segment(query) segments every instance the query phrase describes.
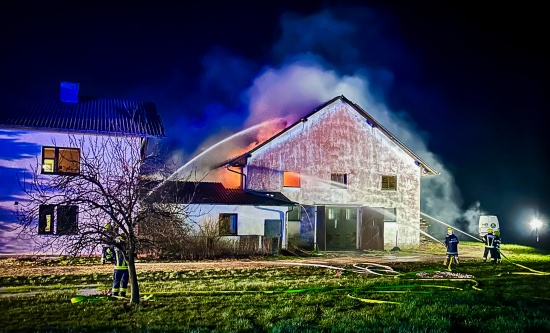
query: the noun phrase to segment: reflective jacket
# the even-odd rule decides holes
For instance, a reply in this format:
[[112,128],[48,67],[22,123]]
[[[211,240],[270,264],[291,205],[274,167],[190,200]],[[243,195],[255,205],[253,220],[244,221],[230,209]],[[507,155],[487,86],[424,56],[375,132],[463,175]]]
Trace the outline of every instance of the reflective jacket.
[[117,270],[128,270],[128,268],[126,260],[124,258],[123,253],[120,249],[116,248],[115,247],[114,254],[114,269]]
[[485,245],[486,248],[494,248],[494,242],[495,238],[494,234],[490,233],[489,233],[485,235],[484,234],[483,238]]
[[456,235],[452,234],[448,235],[447,235],[444,242],[446,247],[447,247],[447,251],[446,253],[450,255],[458,255],[458,245],[459,241]]

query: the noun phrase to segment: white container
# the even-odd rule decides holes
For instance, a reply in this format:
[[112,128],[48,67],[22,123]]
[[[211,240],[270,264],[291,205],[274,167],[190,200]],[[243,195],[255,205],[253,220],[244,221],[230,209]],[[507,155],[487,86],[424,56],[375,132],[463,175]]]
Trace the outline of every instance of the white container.
[[482,237],[487,234],[487,229],[492,229],[493,233],[498,230],[499,230],[499,222],[497,216],[491,215],[483,215],[479,217],[479,228],[478,226],[479,235]]

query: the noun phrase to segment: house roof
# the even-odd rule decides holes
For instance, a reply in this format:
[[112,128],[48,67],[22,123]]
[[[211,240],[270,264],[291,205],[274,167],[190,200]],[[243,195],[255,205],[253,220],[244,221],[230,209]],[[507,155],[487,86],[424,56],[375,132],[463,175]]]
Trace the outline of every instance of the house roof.
[[245,153],[234,158],[225,161],[219,164],[218,167],[227,165],[236,166],[244,166],[248,157],[253,153],[273,140],[288,131],[295,126],[303,122],[307,121],[308,118],[335,102],[341,100],[348,104],[366,119],[372,126],[377,128],[381,131],[410,156],[415,159],[416,163],[423,168],[425,174],[439,175],[439,173],[425,162],[410,149],[400,141],[388,130],[384,127],[362,108],[355,103],[346,98],[343,94],[334,98],[320,105],[311,112],[296,122],[288,126],[284,129],[267,140]]
[[96,98],[80,96],[77,103],[62,102],[57,94],[42,92],[21,93],[17,92],[0,92],[0,127],[16,127],[34,129],[41,129],[112,134],[119,134],[149,137],[165,137],[165,132],[155,105],[154,103],[113,98]]
[[263,192],[239,189],[225,188],[222,183],[214,182],[197,182],[175,181],[167,181],[159,187],[157,182],[155,187],[159,188],[153,191],[152,200],[160,200],[162,196],[168,195],[164,198],[163,202],[174,203],[197,204],[215,204],[238,205],[280,206],[287,206],[296,204],[279,192]]

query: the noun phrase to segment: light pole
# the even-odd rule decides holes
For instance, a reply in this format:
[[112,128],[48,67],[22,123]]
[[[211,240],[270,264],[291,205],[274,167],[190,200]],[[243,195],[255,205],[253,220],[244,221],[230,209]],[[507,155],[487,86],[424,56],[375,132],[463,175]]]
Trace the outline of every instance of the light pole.
[[539,236],[538,229],[542,226],[542,222],[539,219],[535,218],[530,222],[530,223],[532,227],[535,231],[536,238],[536,242],[540,241],[539,240]]

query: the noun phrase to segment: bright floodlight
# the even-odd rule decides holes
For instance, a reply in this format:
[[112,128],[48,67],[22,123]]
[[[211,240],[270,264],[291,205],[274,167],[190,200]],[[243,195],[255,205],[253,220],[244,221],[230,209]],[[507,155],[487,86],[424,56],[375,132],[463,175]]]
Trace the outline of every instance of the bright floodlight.
[[533,229],[537,229],[541,227],[542,226],[542,222],[538,219],[534,218],[530,223]]

